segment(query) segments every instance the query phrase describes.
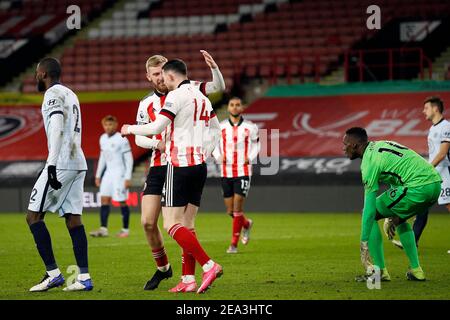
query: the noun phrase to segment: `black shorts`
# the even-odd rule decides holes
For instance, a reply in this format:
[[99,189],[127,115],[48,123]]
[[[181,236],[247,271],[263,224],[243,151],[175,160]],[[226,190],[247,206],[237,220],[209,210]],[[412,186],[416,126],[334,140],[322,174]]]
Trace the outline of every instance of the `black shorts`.
[[163,206],[170,207],[182,207],[188,204],[192,204],[198,207],[200,206],[201,198],[207,175],[207,167],[205,163],[204,164],[188,167],[174,167],[168,164],[167,169],[166,182],[163,191],[163,196],[161,200]]
[[164,166],[160,166],[150,167],[146,180],[144,187],[143,194],[146,195],[162,195],[162,193],[166,177],[167,167],[165,164]]
[[222,178],[222,183],[223,197],[226,198],[232,197],[234,194],[238,194],[244,197],[246,197],[249,191],[250,187],[250,182],[251,180],[249,176],[241,176],[243,177],[229,178]]

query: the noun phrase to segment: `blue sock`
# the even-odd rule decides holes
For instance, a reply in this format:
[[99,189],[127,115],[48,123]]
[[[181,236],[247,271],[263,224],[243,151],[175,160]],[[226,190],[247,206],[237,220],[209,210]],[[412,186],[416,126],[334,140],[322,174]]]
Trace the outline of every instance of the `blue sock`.
[[47,228],[43,220],[33,224],[29,226],[32,233],[39,253],[46,267],[46,270],[49,271],[58,268],[55,260],[52,248],[51,238]]
[[413,225],[413,229],[417,246],[422,233],[427,223],[428,218],[428,214],[429,212],[428,211],[424,213],[417,215],[415,221]]
[[80,273],[88,273],[88,248],[86,235],[85,230],[83,225],[81,225],[69,230],[70,235],[72,239],[74,253],[77,263],[77,264],[80,269]]
[[121,206],[122,219],[123,223],[123,227],[124,229],[128,229],[129,227],[129,223],[130,211],[129,206],[125,205],[127,206]]
[[101,226],[106,228],[108,223],[108,218],[110,211],[110,206],[108,205],[102,205],[100,209]]

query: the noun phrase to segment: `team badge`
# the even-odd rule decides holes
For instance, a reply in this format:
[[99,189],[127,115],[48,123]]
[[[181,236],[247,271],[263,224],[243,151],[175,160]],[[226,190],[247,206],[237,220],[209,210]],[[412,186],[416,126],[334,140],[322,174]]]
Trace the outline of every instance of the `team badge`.
[[41,130],[43,126],[43,122],[40,109],[36,108],[2,108],[0,115],[0,150],[6,146],[23,140]]

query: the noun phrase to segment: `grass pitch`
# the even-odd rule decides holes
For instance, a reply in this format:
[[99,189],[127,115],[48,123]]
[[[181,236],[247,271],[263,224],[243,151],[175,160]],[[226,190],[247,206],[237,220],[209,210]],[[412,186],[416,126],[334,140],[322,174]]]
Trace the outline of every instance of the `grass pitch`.
[[[115,238],[114,233],[120,229],[121,219],[119,214],[110,215],[110,238],[88,238],[90,271],[94,284],[94,290],[90,292],[65,293],[60,287],[44,293],[29,293],[28,289],[39,281],[45,272],[23,214],[0,214],[0,299],[150,299],[170,299],[174,300],[193,299],[235,300],[244,299],[264,300],[275,299],[450,299],[450,247],[450,214],[431,214],[428,225],[422,237],[419,251],[422,266],[427,276],[427,282],[410,282],[404,277],[408,264],[405,254],[386,240],[384,244],[387,264],[393,282],[381,284],[381,289],[369,290],[365,283],[356,283],[353,278],[362,272],[359,256],[359,242],[360,214],[265,214],[248,213],[255,223],[248,246],[239,245],[239,254],[231,255],[225,253],[231,236],[231,218],[224,214],[208,214],[201,212],[197,219],[197,232],[202,244],[211,257],[224,266],[224,275],[214,283],[213,287],[204,295],[188,294],[174,294],[166,291],[178,283],[181,268],[180,259],[180,250],[174,241],[163,231],[167,251],[174,270],[174,277],[161,283],[156,291],[143,291],[143,287],[156,268],[139,223],[139,217],[137,213],[131,215],[131,236],[126,239]],[[56,260],[66,278],[71,275],[66,272],[68,266],[75,264],[70,237],[65,227],[64,221],[53,214],[47,214],[46,220],[52,239]],[[87,213],[83,217],[87,233],[98,226],[99,214]],[[197,266],[197,283],[201,283],[201,268]]]

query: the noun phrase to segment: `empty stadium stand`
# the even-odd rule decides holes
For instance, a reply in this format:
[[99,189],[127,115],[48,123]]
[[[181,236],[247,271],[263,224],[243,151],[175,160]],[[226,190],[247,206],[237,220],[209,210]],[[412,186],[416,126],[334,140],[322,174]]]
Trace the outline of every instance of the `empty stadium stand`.
[[[11,77],[22,71],[34,61],[50,50],[55,45],[68,34],[76,31],[68,29],[66,23],[68,17],[67,8],[72,5],[74,1],[66,0],[18,0],[16,1],[0,1],[0,67],[2,71],[0,75],[0,85],[11,79]],[[113,0],[102,0],[98,1],[80,0],[75,2],[80,9],[81,21],[85,25],[105,8],[113,3]]]
[[[268,78],[275,82],[278,77],[297,78],[302,82],[309,80],[317,81],[332,70],[343,64],[343,54],[360,41],[370,38],[377,32],[366,28],[367,8],[373,2],[352,0],[346,1],[318,0],[291,1],[261,0],[235,0],[215,2],[200,0],[186,2],[181,0],[135,0],[126,2],[122,8],[90,30],[86,39],[78,40],[73,48],[67,48],[61,58],[65,69],[63,81],[75,89],[86,91],[140,89],[149,87],[145,76],[144,63],[147,57],[156,53],[184,59],[188,64],[191,78],[207,79],[211,76],[198,50],[207,49],[218,62],[226,79],[228,89],[244,78]],[[427,18],[448,15],[450,10],[449,2],[442,0],[418,0],[412,6],[409,0],[383,0],[376,3],[383,8],[382,21],[383,26],[394,18],[407,17]],[[24,92],[34,91],[34,80],[30,77],[24,80]]]

